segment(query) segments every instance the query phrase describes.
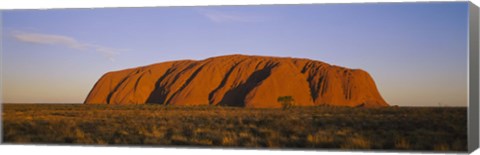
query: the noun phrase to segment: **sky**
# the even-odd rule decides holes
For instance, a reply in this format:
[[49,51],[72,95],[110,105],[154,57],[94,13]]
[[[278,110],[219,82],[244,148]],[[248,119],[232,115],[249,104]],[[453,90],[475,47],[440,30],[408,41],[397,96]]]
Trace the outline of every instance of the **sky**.
[[443,2],[439,3],[382,3],[348,4],[278,5],[248,6],[171,7],[129,8],[63,9],[39,10],[2,10],[1,36],[2,103],[82,103],[97,80],[106,72],[141,66],[166,61],[188,59],[199,60],[215,56],[234,54],[295,57],[313,59],[340,66],[363,69],[370,73],[374,79],[381,95],[390,105],[409,106],[467,106],[467,49],[468,2]]

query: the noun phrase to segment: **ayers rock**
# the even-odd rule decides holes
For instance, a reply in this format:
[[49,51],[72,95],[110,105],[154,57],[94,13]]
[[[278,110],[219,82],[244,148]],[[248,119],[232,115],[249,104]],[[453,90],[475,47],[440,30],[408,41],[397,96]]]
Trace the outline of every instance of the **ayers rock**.
[[176,105],[212,105],[233,106],[253,108],[277,108],[282,106],[276,99],[281,96],[292,96],[297,106],[312,106],[316,105],[377,107],[388,106],[379,93],[371,76],[365,71],[358,69],[349,69],[314,60],[293,58],[237,55],[229,55],[205,59],[200,61],[184,60],[159,63],[141,67],[109,72],[102,76],[97,82],[85,100],[85,104],[145,104],[150,103]]

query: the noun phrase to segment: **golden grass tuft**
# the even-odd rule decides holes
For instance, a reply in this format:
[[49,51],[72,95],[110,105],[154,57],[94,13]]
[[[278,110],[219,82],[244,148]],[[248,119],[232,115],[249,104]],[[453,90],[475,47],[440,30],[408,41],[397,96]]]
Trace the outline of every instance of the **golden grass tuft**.
[[439,151],[446,151],[450,150],[450,148],[448,144],[442,143],[441,144],[437,144],[434,146],[434,150]]
[[370,149],[371,147],[371,141],[366,138],[362,136],[357,135],[350,138],[348,138],[346,142],[341,145],[341,148],[346,149]]
[[398,138],[395,142],[395,149],[397,149],[406,150],[411,149],[410,143],[406,140],[408,139],[402,138]]

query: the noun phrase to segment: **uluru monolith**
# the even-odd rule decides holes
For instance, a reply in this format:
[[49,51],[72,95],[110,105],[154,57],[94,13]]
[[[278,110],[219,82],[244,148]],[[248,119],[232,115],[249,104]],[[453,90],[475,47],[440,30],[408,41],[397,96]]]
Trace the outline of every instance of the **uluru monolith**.
[[250,56],[244,55],[228,55],[215,57],[197,61],[191,60],[184,60],[165,62],[145,66],[106,73],[96,83],[85,100],[84,104],[157,104],[180,105],[209,105],[232,106],[252,108],[277,108],[282,106],[277,100],[281,96],[292,96],[296,106],[314,106],[318,105],[360,107],[379,107],[388,106],[377,90],[374,80],[367,72],[360,69],[350,69],[332,65],[315,60],[284,57]]

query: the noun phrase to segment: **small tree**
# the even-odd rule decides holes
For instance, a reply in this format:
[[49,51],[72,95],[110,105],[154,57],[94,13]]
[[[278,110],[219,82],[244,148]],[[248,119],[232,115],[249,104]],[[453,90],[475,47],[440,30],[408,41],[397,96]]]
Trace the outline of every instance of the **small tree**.
[[277,101],[281,103],[283,108],[283,110],[284,110],[288,109],[292,107],[294,103],[294,100],[292,96],[282,96],[278,97]]

